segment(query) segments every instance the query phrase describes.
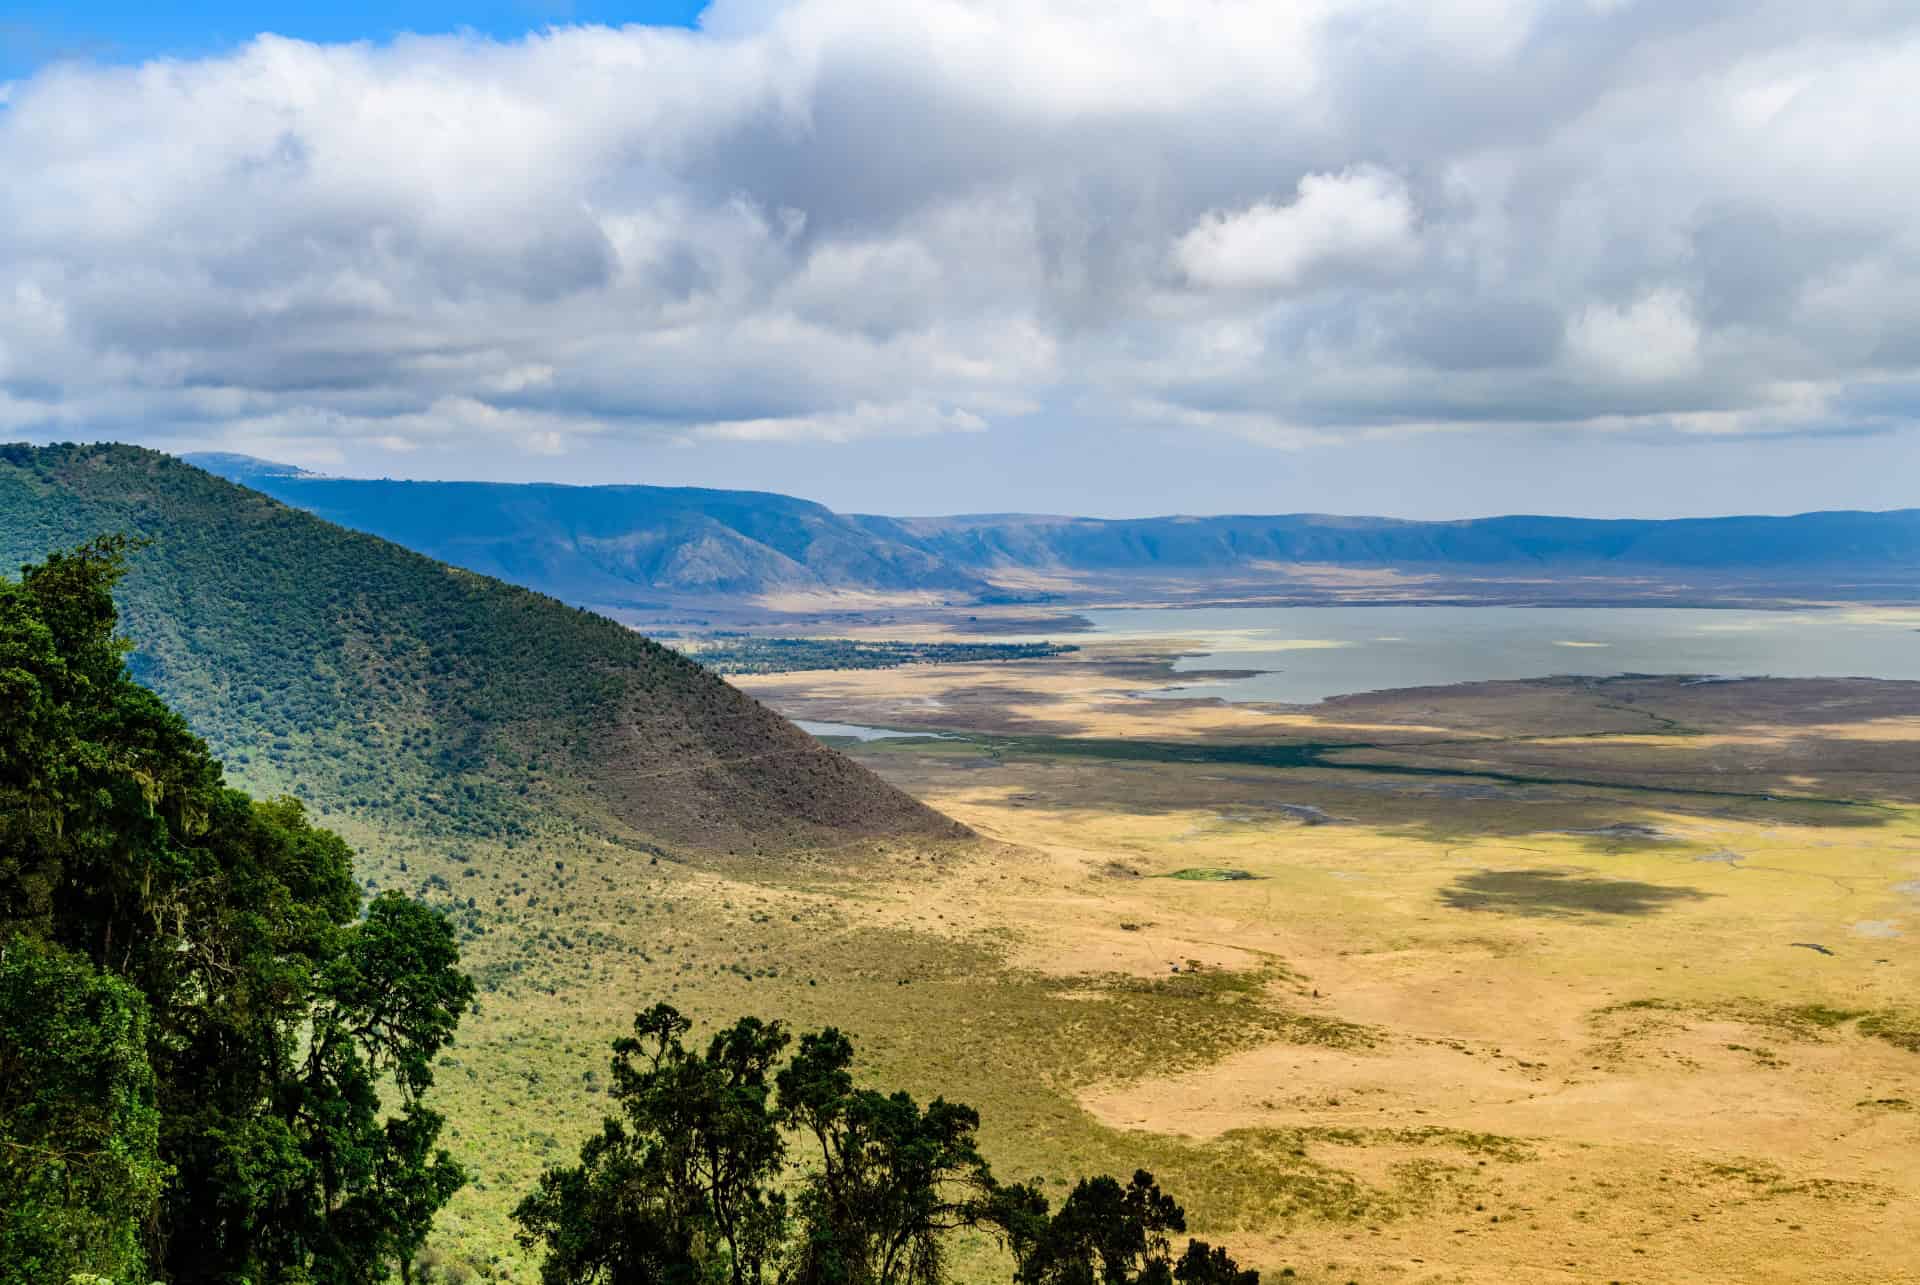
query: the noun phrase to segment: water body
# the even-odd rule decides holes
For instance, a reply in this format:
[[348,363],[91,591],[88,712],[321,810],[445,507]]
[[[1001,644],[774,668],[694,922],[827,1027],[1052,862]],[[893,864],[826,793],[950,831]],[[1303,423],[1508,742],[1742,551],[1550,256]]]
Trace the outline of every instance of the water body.
[[860,725],[795,719],[794,724],[802,730],[818,738],[847,738],[865,742],[893,739],[948,739],[946,734],[926,732],[907,731]]
[[1871,677],[1920,681],[1920,612],[1858,609],[1771,611],[1659,608],[1386,606],[1083,610],[1098,637],[1191,639],[1204,650],[1177,661],[1176,670],[1241,669],[1266,671],[1249,678],[1204,681],[1164,690],[1160,696],[1208,696],[1234,701],[1309,704],[1332,696],[1385,689],[1561,675],[1682,674],[1720,677]]

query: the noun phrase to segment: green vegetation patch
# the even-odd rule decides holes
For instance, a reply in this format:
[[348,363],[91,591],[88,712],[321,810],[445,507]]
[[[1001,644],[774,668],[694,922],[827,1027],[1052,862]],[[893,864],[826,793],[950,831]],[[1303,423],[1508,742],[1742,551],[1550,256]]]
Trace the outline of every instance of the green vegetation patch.
[[767,674],[817,670],[869,670],[920,664],[954,664],[1038,659],[1074,652],[1078,647],[1050,642],[1010,643],[949,643],[818,638],[761,638],[738,634],[717,633],[705,639],[674,641],[678,648],[714,672],[727,675]]
[[[1236,1230],[1253,1230],[1309,1220],[1327,1222],[1383,1222],[1423,1212],[1479,1183],[1486,1160],[1518,1164],[1536,1159],[1536,1151],[1520,1139],[1437,1127],[1420,1129],[1264,1128],[1233,1129],[1205,1147],[1217,1175],[1204,1195],[1235,1213],[1227,1225]],[[1392,1181],[1383,1185],[1364,1182],[1316,1153],[1326,1148],[1412,1148],[1424,1152],[1390,1166]],[[1462,1163],[1449,1162],[1447,1152],[1459,1152]]]
[[1910,1010],[1888,1008],[1879,1010],[1845,1009],[1817,1003],[1781,1004],[1755,1000],[1694,1003],[1652,997],[1620,1002],[1594,1010],[1591,1018],[1599,1019],[1618,1014],[1658,1012],[1741,1022],[1775,1032],[1780,1037],[1817,1042],[1853,1022],[1856,1033],[1883,1041],[1908,1052],[1920,1053],[1920,1015]]
[[1379,757],[1413,752],[1411,747],[1362,741],[1284,741],[1262,742],[1160,741],[1142,739],[990,734],[956,734],[996,757],[1031,755],[1058,758],[1090,758],[1114,761],[1253,766],[1277,768],[1306,767],[1379,776],[1448,781],[1482,781],[1514,786],[1566,787],[1698,799],[1741,800],[1784,808],[1817,808],[1828,817],[1839,811],[1866,820],[1885,820],[1887,805],[1859,799],[1770,792],[1727,790],[1603,776],[1561,776],[1507,771],[1469,762],[1440,766],[1409,763]]
[[1192,867],[1172,872],[1161,877],[1193,881],[1213,881],[1228,882],[1256,880],[1258,877],[1247,871],[1238,869],[1201,867]]
[[1920,1015],[1911,1011],[1885,1010],[1862,1017],[1858,1029],[1861,1033],[1884,1041],[1909,1052],[1920,1053]]
[[1700,1170],[1705,1177],[1744,1185],[1751,1195],[1760,1198],[1806,1196],[1820,1200],[1884,1199],[1889,1193],[1883,1185],[1867,1181],[1794,1176],[1766,1161],[1749,1159],[1705,1163]]
[[1178,972],[1154,979],[1116,974],[1100,982],[1099,990],[1110,996],[1149,996],[1156,1000],[1198,1002],[1212,1008],[1207,1020],[1214,1020],[1222,1007],[1247,1006],[1259,1016],[1252,1027],[1277,1042],[1338,1048],[1372,1048],[1380,1040],[1379,1031],[1363,1025],[1277,1007],[1267,997],[1267,984],[1291,975],[1277,965],[1255,972],[1204,968],[1192,960]]

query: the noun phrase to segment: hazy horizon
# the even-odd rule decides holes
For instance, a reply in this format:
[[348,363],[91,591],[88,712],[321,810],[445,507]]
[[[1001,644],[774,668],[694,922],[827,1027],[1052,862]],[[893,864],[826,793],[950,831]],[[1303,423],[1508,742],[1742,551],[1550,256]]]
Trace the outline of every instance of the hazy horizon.
[[[645,486],[772,494],[824,504],[835,512],[856,516],[884,516],[910,520],[995,517],[1090,518],[1119,521],[1161,518],[1279,517],[1306,516],[1444,522],[1463,522],[1512,517],[1574,518],[1596,520],[1676,520],[1733,517],[1792,517],[1824,512],[1858,511],[1888,513],[1920,507],[1912,504],[1867,508],[1848,506],[1770,511],[1680,512],[1659,514],[1569,513],[1534,510],[1508,510],[1421,517],[1393,513],[1322,509],[1216,510],[1176,510],[1103,513],[1065,510],[971,508],[918,512],[872,508],[848,508],[828,503],[817,496],[768,486],[748,486],[719,483],[603,478],[580,480],[561,477],[530,476],[514,478],[467,476],[454,473],[412,476],[396,473],[353,473],[316,469],[240,452],[228,452],[260,463],[298,467],[318,479],[345,481],[405,481],[429,483],[587,487]],[[192,463],[195,455],[218,453],[189,451],[180,453]]]

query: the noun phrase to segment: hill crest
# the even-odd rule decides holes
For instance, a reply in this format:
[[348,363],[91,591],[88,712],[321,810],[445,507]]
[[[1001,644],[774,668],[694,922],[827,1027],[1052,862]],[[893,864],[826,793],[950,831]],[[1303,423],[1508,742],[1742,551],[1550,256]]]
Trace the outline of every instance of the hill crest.
[[295,792],[320,807],[436,834],[518,838],[548,824],[569,824],[630,844],[693,853],[818,848],[873,838],[960,836],[963,830],[819,742],[690,660],[606,618],[337,526],[157,452],[132,446],[0,446],[0,555],[19,563],[113,530],[145,540],[120,593],[136,674],[180,709],[250,789]]

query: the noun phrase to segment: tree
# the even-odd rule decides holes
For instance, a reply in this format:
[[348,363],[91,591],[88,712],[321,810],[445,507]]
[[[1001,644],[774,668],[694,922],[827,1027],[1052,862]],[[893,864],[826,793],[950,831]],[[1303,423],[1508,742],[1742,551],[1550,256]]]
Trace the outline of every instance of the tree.
[[[313,1206],[329,1213],[311,1235],[332,1278],[345,1282],[380,1277],[386,1262],[398,1262],[403,1279],[426,1236],[434,1214],[464,1182],[464,1173],[446,1152],[433,1149],[443,1119],[421,1100],[432,1082],[430,1061],[449,1040],[474,991],[471,981],[453,968],[458,959],[450,926],[432,911],[391,891],[377,898],[320,975],[306,1056],[296,1076],[302,1118],[325,1122],[306,1147],[320,1186]],[[380,1079],[389,1078],[398,1091],[402,1114],[381,1121]]]
[[141,1233],[167,1174],[158,1154],[154,1075],[147,1057],[147,1008],[138,991],[57,946],[17,939],[0,946],[0,1260],[6,1279],[62,1281],[83,1272],[116,1279],[145,1280]]
[[583,1146],[579,1166],[546,1170],[537,1189],[514,1210],[522,1245],[545,1247],[541,1278],[551,1285],[728,1282],[732,1285],[756,1285],[764,1279],[784,1239],[788,1219],[785,1199],[775,1188],[787,1150],[771,1108],[769,1073],[790,1039],[781,1025],[744,1017],[712,1039],[704,1056],[688,1051],[682,1040],[692,1024],[672,1007],[661,1003],[635,1019],[633,1036],[615,1041],[610,1094],[623,1111]]
[[974,1141],[980,1120],[971,1108],[937,1099],[922,1111],[910,1095],[855,1088],[849,1069],[854,1051],[848,1037],[831,1028],[802,1038],[795,1058],[777,1076],[781,1120],[813,1137],[821,1164],[804,1179],[799,1205],[803,1235],[796,1252],[794,1279],[802,1285],[932,1285],[942,1279],[944,1235],[956,1229],[981,1225],[991,1211],[995,1182]]
[[1150,1173],[1142,1170],[1124,1187],[1110,1175],[1081,1180],[1051,1219],[1027,1221],[1014,1240],[1017,1262],[1016,1280],[1022,1285],[1141,1285],[1170,1280],[1168,1232],[1185,1231],[1184,1213],[1174,1200],[1162,1192]]
[[1177,1263],[1172,1260],[1170,1234],[1186,1231],[1184,1211],[1172,1197],[1161,1190],[1151,1174],[1141,1169],[1125,1187],[1109,1175],[1079,1181],[1057,1213],[1048,1216],[1046,1199],[1033,1187],[1009,1188],[997,1204],[998,1220],[1016,1260],[1015,1280],[1020,1285],[1197,1285],[1258,1285],[1258,1272],[1240,1269],[1224,1249],[1191,1239]]
[[[382,1280],[417,1249],[432,1214],[461,1182],[457,1165],[435,1146],[441,1118],[424,1105],[432,1061],[472,998],[448,925],[427,909],[393,896],[376,899],[363,918],[348,845],[312,823],[295,799],[258,802],[226,786],[219,766],[176,714],[129,676],[112,601],[128,542],[105,538],[0,581],[0,814],[0,943],[11,984],[0,992],[0,1067],[27,1066],[40,1055],[33,1009],[51,994],[96,1013],[106,1085],[54,1069],[40,1080],[18,1128],[41,1130],[34,1120],[89,1122],[124,1171],[96,1207],[137,1224],[147,1267],[177,1282],[360,1282]],[[23,1193],[12,1225],[53,1226],[76,1217],[72,1157],[13,1148],[4,1180]],[[37,1279],[27,1260],[27,1241],[0,1243],[0,1278]],[[382,1082],[395,1085],[398,1114],[383,1115]]]
[[1258,1285],[1259,1273],[1254,1270],[1240,1268],[1224,1247],[1211,1246],[1205,1241],[1190,1240],[1187,1249],[1173,1269],[1174,1279],[1184,1285]]
[[[999,1185],[976,1145],[979,1118],[971,1108],[937,1099],[923,1109],[905,1092],[888,1094],[854,1084],[852,1042],[836,1028],[803,1035],[789,1063],[772,1072],[789,1040],[780,1024],[745,1018],[713,1038],[704,1057],[683,1046],[691,1022],[669,1006],[658,1005],[635,1018],[634,1036],[615,1041],[612,1094],[622,1111],[582,1146],[579,1165],[548,1169],[514,1212],[523,1246],[544,1249],[541,1274],[548,1285],[758,1285],[773,1271],[781,1285],[938,1285],[946,1279],[946,1245],[951,1233],[977,1227],[995,1232],[1013,1254],[1016,1285],[1258,1285],[1258,1273],[1240,1269],[1226,1251],[1192,1239],[1176,1263],[1168,1233],[1185,1231],[1184,1211],[1142,1170],[1125,1187],[1109,1176],[1080,1181],[1056,1214],[1035,1185]],[[789,1179],[798,1190],[793,1219],[775,1185],[784,1175],[783,1127],[810,1141]]]

